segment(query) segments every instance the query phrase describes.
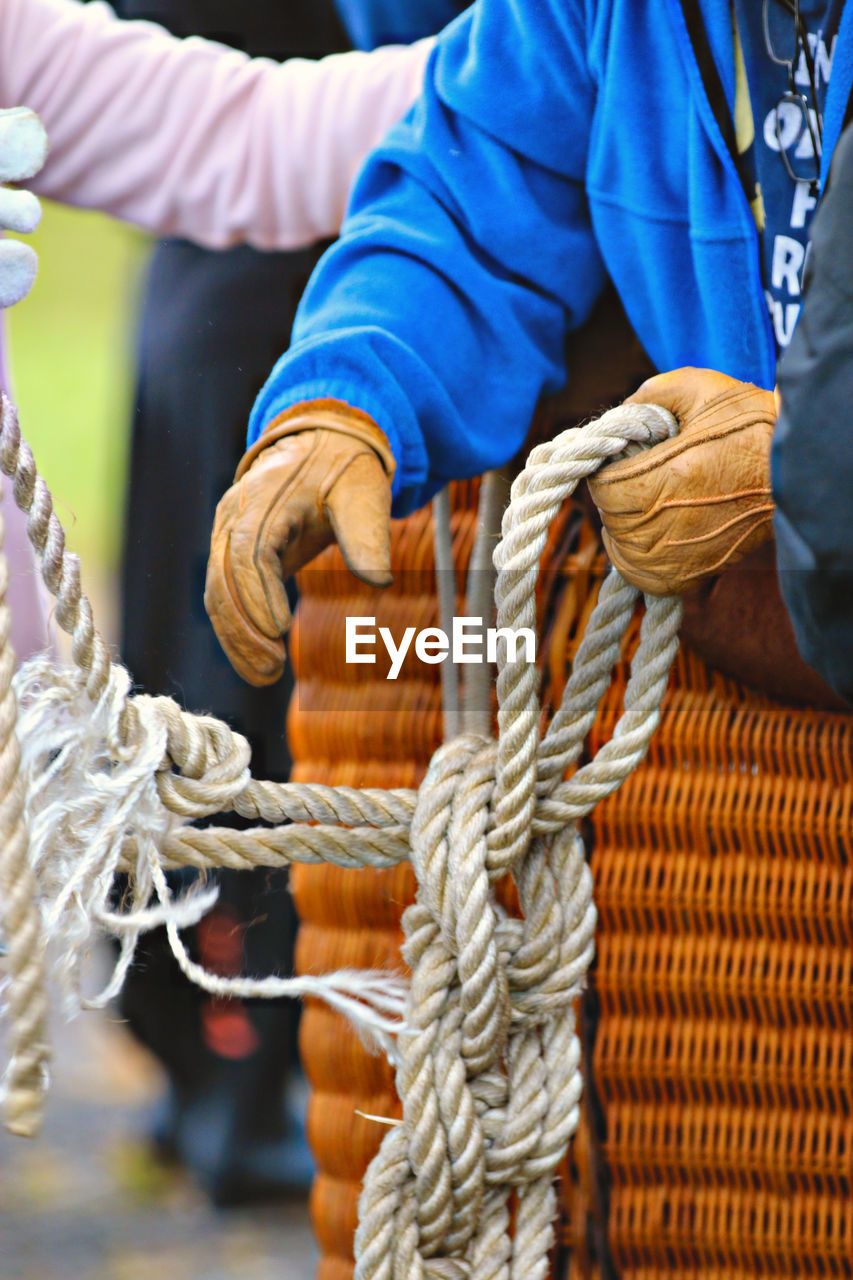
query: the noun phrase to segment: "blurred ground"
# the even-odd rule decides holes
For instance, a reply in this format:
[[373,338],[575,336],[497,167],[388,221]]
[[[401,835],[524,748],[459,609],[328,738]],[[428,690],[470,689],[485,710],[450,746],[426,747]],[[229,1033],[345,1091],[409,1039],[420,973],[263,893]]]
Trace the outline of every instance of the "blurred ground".
[[161,1086],[155,1067],[117,1024],[99,1013],[85,1013],[69,1025],[55,1015],[53,1083],[43,1133],[33,1141],[0,1134],[0,1278],[7,1280],[309,1280],[314,1274],[316,1257],[305,1202],[297,1199],[272,1206],[215,1212],[181,1172],[156,1163],[143,1139],[148,1111]]
[[[54,1016],[55,1055],[52,1090],[42,1137],[30,1142],[0,1134],[0,1280],[278,1280],[308,1280],[314,1274],[315,1254],[304,1201],[268,1208],[215,1213],[184,1176],[155,1163],[143,1140],[148,1112],[161,1087],[156,1068],[116,1022],[102,1014],[86,1013],[70,1025]],[[84,584],[92,599],[97,623],[108,639],[115,640],[117,611],[114,593],[125,486],[134,304],[146,250],[144,238],[103,218],[48,206],[34,242],[40,257],[40,274],[32,294],[10,314],[12,383],[24,433],[51,488],[72,548],[82,556]]]

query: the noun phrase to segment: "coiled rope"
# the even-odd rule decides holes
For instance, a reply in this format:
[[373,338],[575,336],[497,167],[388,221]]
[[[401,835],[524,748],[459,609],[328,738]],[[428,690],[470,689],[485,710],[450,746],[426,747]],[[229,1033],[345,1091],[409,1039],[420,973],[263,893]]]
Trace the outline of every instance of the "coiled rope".
[[[35,1133],[42,1106],[48,1059],[45,988],[46,940],[53,940],[68,999],[82,1005],[81,965],[94,924],[113,930],[123,944],[116,972],[101,1000],[117,989],[140,930],[164,922],[181,967],[196,981],[220,994],[319,994],[352,1017],[394,1056],[404,1120],[389,1129],[364,1182],[356,1247],[359,1280],[535,1280],[546,1275],[555,1209],[554,1171],[576,1126],[581,1089],[580,1054],[573,1009],[593,954],[595,917],[591,877],[576,824],[641,762],[657,723],[682,615],[678,600],[648,598],[621,717],[608,744],[573,773],[639,596],[614,570],[607,578],[579,648],[561,705],[542,734],[537,666],[509,661],[505,638],[498,645],[498,739],[463,732],[437,750],[420,791],[337,788],[251,779],[247,743],[220,721],[183,712],[170,698],[131,697],[129,675],[111,660],[80,586],[79,561],[65,549],[63,531],[7,398],[0,405],[0,464],[23,511],[60,626],[71,635],[74,668],[58,670],[42,658],[26,664],[13,682],[8,607],[0,602],[0,884],[9,963],[8,1008],[13,1053],[5,1089],[6,1125],[16,1133]],[[347,867],[386,867],[410,858],[418,881],[417,899],[403,919],[411,983],[391,975],[339,974],[319,978],[226,980],[206,973],[186,954],[177,931],[210,905],[210,894],[172,902],[163,870],[178,866],[238,868],[324,861]],[[609,459],[674,433],[674,419],[653,405],[622,406],[533,450],[513,486],[494,557],[498,629],[536,628],[535,585],[549,525],[578,482]],[[277,826],[242,831],[187,826],[195,819],[230,810]],[[524,918],[510,920],[497,904],[493,885],[509,873],[516,883]],[[128,873],[130,885],[124,910],[110,905],[117,871]],[[0,556],[0,598],[8,572]]]

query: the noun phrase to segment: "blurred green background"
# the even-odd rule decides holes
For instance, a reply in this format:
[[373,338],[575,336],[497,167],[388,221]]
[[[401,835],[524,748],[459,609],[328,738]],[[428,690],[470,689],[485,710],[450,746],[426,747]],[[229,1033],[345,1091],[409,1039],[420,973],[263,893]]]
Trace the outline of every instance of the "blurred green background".
[[52,491],[71,546],[82,558],[84,584],[92,597],[98,623],[107,634],[114,636],[116,572],[119,564],[133,384],[133,350],[136,304],[149,241],[145,236],[102,216],[45,203],[40,229],[29,239],[39,254],[39,274],[30,296],[9,311],[11,387],[19,408],[22,431],[32,447],[38,466]]
[[[44,1131],[36,1144],[0,1134],[0,1280],[65,1280],[72,1276],[87,1280],[200,1280],[215,1277],[307,1277],[315,1272],[317,1257],[303,1200],[295,1199],[270,1208],[250,1207],[219,1214],[178,1170],[156,1166],[138,1136],[151,1125],[151,1110],[163,1087],[150,1059],[122,1033],[115,1011],[56,1025],[56,1073]],[[24,432],[54,497],[71,546],[82,556],[84,585],[91,596],[99,628],[115,639],[116,584],[127,468],[135,315],[147,238],[102,217],[46,205],[42,224],[31,240],[40,256],[39,275],[31,295],[9,311],[11,380]]]

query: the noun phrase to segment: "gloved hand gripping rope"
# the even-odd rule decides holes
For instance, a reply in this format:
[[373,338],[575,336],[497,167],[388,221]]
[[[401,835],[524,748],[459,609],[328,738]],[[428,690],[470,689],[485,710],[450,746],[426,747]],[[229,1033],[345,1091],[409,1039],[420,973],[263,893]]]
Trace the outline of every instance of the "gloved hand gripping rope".
[[[21,706],[22,767],[19,772],[8,607],[0,603],[0,882],[10,973],[8,1000],[14,1056],[6,1077],[6,1124],[21,1134],[37,1128],[47,1065],[44,938],[57,949],[67,994],[80,1005],[80,967],[93,924],[120,935],[124,951],[107,994],[119,983],[140,930],[164,921],[183,970],[212,991],[247,995],[314,994],[330,1001],[381,1043],[395,1061],[404,1121],[389,1130],[365,1180],[356,1245],[359,1278],[415,1277],[532,1280],[545,1276],[556,1202],[551,1180],[578,1120],[581,1058],[572,1009],[592,958],[595,920],[590,874],[575,823],[622,782],[646,754],[678,643],[680,601],[649,597],[621,717],[609,743],[565,781],[596,715],[639,594],[614,571],[607,578],[578,651],[561,706],[542,736],[536,666],[508,662],[504,645],[498,651],[499,740],[466,731],[438,749],[419,793],[263,783],[250,778],[247,743],[218,720],[187,714],[168,698],[130,697],[128,673],[111,662],[79,583],[79,570],[6,398],[0,411],[0,467],[12,480],[63,629],[73,637],[74,670],[59,671],[42,659],[26,665],[13,681]],[[418,880],[417,902],[403,916],[411,984],[388,974],[337,974],[319,978],[226,980],[205,973],[186,956],[177,929],[206,909],[210,899],[171,902],[162,871],[179,865],[239,867],[325,860],[346,866],[389,866],[410,857]],[[629,405],[534,449],[513,488],[496,553],[498,628],[534,627],[537,567],[551,521],[578,481],[618,454],[674,434],[672,416],[653,405]],[[189,828],[191,819],[231,810],[283,826],[246,831]],[[508,919],[497,904],[492,886],[508,873],[516,880],[524,918]],[[108,906],[115,871],[130,874],[129,908],[121,915]],[[0,557],[0,598],[5,588],[6,566]],[[509,1202],[515,1195],[515,1221],[510,1235]]]

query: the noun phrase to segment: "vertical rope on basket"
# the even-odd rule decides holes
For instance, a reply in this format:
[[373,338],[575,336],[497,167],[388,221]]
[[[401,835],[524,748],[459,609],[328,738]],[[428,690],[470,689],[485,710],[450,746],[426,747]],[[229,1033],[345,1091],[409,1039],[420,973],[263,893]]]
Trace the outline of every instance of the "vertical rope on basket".
[[[481,617],[485,628],[492,626],[495,611],[494,588],[496,573],[492,557],[500,536],[502,513],[509,497],[510,470],[506,467],[485,473],[481,485],[478,507],[478,528],[467,575],[466,596],[466,611],[470,616]],[[492,734],[492,689],[494,681],[494,669],[491,663],[482,661],[467,668],[463,701],[463,726],[465,731],[488,737]]]
[[[433,499],[432,504],[435,571],[439,624],[449,635],[456,608],[456,584],[450,519],[451,515],[449,486],[445,486]],[[459,679],[458,669],[453,661],[444,661],[441,666],[442,709],[443,715],[443,740],[448,741],[456,737],[461,729],[461,713]]]

